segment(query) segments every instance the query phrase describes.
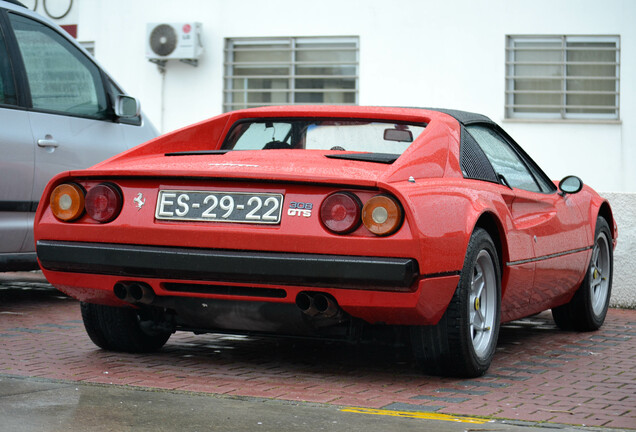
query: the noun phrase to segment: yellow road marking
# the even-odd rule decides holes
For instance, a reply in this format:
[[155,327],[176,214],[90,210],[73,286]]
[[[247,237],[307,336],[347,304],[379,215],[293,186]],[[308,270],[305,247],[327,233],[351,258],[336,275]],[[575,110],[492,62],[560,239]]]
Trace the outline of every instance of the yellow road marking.
[[423,419],[429,420],[448,421],[461,423],[484,424],[490,421],[486,419],[456,416],[455,416],[445,414],[424,412],[418,412],[398,411],[374,409],[351,407],[341,409],[342,412],[375,415],[392,416],[397,417]]

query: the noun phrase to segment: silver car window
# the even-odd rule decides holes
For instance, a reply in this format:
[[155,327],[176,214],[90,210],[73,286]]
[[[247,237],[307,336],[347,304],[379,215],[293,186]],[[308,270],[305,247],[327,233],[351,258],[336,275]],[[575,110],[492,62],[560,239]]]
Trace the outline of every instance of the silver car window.
[[52,29],[34,20],[15,14],[9,14],[10,21],[14,30],[26,71],[31,94],[33,108],[93,118],[104,118],[108,107],[106,94],[99,69],[79,50]]

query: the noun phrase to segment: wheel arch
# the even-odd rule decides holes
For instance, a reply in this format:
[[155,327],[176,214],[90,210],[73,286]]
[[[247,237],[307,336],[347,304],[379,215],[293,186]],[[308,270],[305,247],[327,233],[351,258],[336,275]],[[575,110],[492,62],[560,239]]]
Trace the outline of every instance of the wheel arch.
[[498,217],[493,212],[486,211],[480,215],[475,224],[475,228],[482,228],[489,234],[495,245],[498,256],[498,259],[500,268],[502,284],[502,298],[504,293],[504,286],[503,282],[505,279],[506,268],[505,263],[507,262],[508,252],[508,246],[504,228]]
[[[608,201],[603,201],[598,210],[597,219],[599,215],[604,218],[607,222],[610,227],[613,240],[616,240],[617,235],[616,230],[616,225],[611,208]],[[596,219],[594,219],[594,223],[596,223]]]
[[584,186],[584,190],[590,191],[590,195],[588,196],[586,201],[578,204],[583,209],[582,213],[588,217],[588,220],[590,232],[590,242],[594,238],[598,217],[603,217],[607,222],[610,228],[610,232],[612,239],[613,247],[616,247],[618,235],[618,230],[616,221],[610,204],[608,200],[600,196],[587,186]]

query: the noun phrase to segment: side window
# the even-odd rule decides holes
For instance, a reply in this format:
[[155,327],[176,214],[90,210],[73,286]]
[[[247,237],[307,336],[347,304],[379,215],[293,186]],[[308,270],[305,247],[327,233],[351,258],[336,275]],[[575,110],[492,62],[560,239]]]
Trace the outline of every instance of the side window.
[[17,103],[14,78],[9,57],[4,38],[0,30],[0,105],[16,105]]
[[555,185],[550,181],[548,177],[544,174],[536,167],[531,164],[528,167],[533,174],[535,179],[539,184],[542,190],[547,193],[555,191]]
[[542,192],[531,173],[518,155],[500,136],[490,129],[483,126],[474,125],[466,127],[478,143],[486,155],[498,175],[502,175],[511,187],[534,192]]
[[33,108],[93,118],[105,118],[108,107],[107,99],[99,69],[80,51],[55,31],[36,21],[14,14],[8,14],[15,34],[25,67],[30,89]]

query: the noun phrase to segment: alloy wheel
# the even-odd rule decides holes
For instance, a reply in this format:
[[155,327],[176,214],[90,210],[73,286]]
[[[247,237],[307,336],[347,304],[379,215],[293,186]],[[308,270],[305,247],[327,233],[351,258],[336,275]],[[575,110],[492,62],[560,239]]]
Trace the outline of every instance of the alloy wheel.
[[485,250],[481,250],[477,257],[473,272],[470,291],[469,304],[470,335],[474,350],[476,355],[481,358],[487,354],[493,338],[496,315],[497,287],[497,283],[495,269],[491,255]]

